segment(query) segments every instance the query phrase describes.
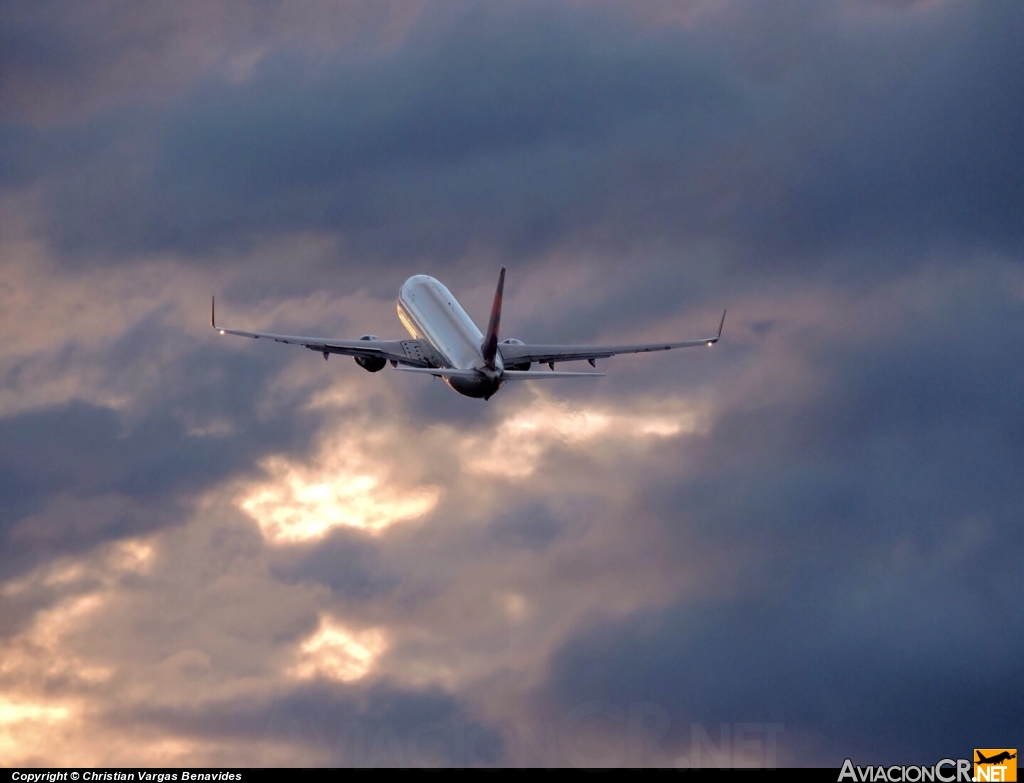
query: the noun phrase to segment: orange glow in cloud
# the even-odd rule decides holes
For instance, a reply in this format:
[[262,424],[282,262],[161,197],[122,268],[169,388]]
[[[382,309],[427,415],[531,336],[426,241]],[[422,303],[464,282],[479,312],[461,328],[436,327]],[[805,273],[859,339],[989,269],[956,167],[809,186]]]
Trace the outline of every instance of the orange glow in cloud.
[[348,526],[376,534],[396,523],[417,519],[430,512],[440,500],[443,491],[437,486],[403,487],[388,479],[388,469],[382,461],[374,460],[363,444],[341,438],[327,445],[311,465],[294,462],[282,457],[269,457],[262,465],[270,478],[245,487],[236,500],[236,505],[256,520],[264,536],[275,543],[299,542],[318,538],[337,526]]
[[644,403],[640,401],[629,411],[605,405],[591,404],[584,406],[571,405],[554,400],[542,392],[536,392],[533,403],[504,419],[493,432],[485,436],[474,435],[462,439],[460,451],[465,469],[472,472],[518,478],[525,478],[533,473],[548,450],[557,446],[572,448],[590,448],[595,442],[606,441],[620,442],[672,437],[705,431],[711,422],[706,406],[684,400]]
[[[53,742],[68,748],[79,738],[85,735],[84,721],[87,707],[80,694],[111,679],[115,669],[81,653],[75,642],[76,635],[85,632],[98,614],[111,604],[120,580],[144,573],[149,568],[154,550],[152,544],[141,540],[130,540],[109,545],[93,564],[67,558],[38,569],[23,579],[5,584],[1,595],[16,597],[35,588],[67,589],[71,594],[36,615],[34,622],[23,631],[0,644],[0,767],[37,763],[34,759],[52,758]],[[49,693],[46,684],[59,683],[66,694],[59,697]],[[96,758],[94,749],[79,756],[81,764]],[[90,584],[91,589],[78,593],[75,588]]]
[[19,700],[0,695],[0,764],[13,767],[33,749],[37,752],[42,750],[41,739],[50,734],[57,725],[67,722],[77,710],[65,705],[55,705],[39,700]]
[[299,680],[321,677],[347,682],[355,681],[367,675],[372,669],[377,659],[387,646],[381,630],[373,629],[360,632],[351,631],[324,616],[318,630],[301,644],[299,660],[288,672]]

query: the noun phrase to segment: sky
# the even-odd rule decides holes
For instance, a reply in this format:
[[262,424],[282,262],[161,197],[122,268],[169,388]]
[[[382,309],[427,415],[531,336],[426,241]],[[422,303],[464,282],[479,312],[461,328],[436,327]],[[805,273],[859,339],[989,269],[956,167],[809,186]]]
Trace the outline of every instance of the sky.
[[[1024,724],[1024,491],[1024,59],[1024,3],[941,0],[706,0],[473,2],[469,0],[88,0],[76,3],[6,0],[0,6],[0,765],[483,766],[812,766],[922,764],[1021,743]],[[730,310],[717,347],[601,361],[602,380],[514,384],[487,402],[460,397],[436,380],[329,360],[298,348],[217,336],[208,326],[209,295],[218,295],[218,319],[231,327],[336,337],[403,337],[394,302],[403,279],[423,272],[444,281],[479,324],[486,320],[500,265],[508,268],[501,336],[537,342],[622,342],[705,337]]]

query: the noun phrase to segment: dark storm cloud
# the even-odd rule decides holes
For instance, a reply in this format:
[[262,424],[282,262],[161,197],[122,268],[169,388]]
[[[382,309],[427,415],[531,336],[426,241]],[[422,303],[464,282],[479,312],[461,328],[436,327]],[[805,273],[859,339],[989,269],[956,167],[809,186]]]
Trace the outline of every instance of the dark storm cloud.
[[563,524],[548,508],[541,504],[535,503],[522,508],[507,512],[496,517],[490,523],[488,532],[493,542],[503,547],[516,548],[523,548],[533,551],[542,551],[560,536]]
[[335,595],[357,600],[371,598],[392,592],[400,583],[402,576],[383,556],[379,542],[367,538],[364,533],[345,529],[336,529],[323,539],[311,544],[298,544],[286,547],[272,556],[271,569],[276,578],[288,584],[303,581],[322,583],[329,586]]
[[[673,753],[691,751],[692,723],[697,723],[720,743],[718,726],[757,722],[785,726],[779,744],[791,748],[790,762],[838,766],[846,756],[883,764],[899,757],[924,761],[953,753],[963,755],[988,737],[1013,744],[1012,729],[1024,716],[1014,690],[1024,670],[1015,656],[987,654],[992,627],[1001,626],[1000,642],[1019,649],[1024,629],[995,612],[943,586],[941,578],[897,580],[895,585],[846,581],[839,589],[821,590],[822,573],[812,575],[814,590],[801,582],[805,574],[797,573],[786,601],[753,600],[684,606],[629,618],[575,639],[554,660],[555,689],[562,713],[582,703],[597,703],[612,715],[643,703],[663,717],[665,733],[660,736],[664,754],[655,763],[672,763]],[[948,606],[948,613],[921,621],[920,592]],[[851,609],[844,606],[848,589],[867,593],[868,603]],[[801,749],[800,738],[810,732],[816,740]]]
[[[78,551],[112,538],[139,535],[174,521],[173,508],[190,494],[221,479],[239,469],[239,443],[235,439],[189,438],[178,421],[157,415],[125,428],[113,410],[75,403],[52,410],[35,412],[0,420],[0,435],[5,445],[0,481],[11,502],[5,504],[2,518],[5,535],[4,572],[28,569],[45,548],[48,554]],[[42,511],[53,498],[63,494],[80,499],[111,494],[130,498],[146,506],[111,507],[111,515],[105,518],[96,507],[80,518],[57,514],[39,518],[30,515]]]
[[19,2],[5,3],[0,16],[0,88],[9,97],[14,84],[21,82],[38,84],[48,81],[65,79],[76,74],[81,75],[83,69],[102,59],[103,54],[91,46],[90,36],[76,35],[68,12],[77,10],[55,2]]
[[692,549],[731,552],[739,571],[732,594],[643,613],[587,631],[568,643],[554,660],[545,690],[562,711],[590,698],[624,709],[630,704],[654,703],[672,720],[664,743],[686,743],[692,721],[715,728],[720,722],[773,721],[784,723],[793,736],[812,728],[819,744],[805,751],[820,762],[834,765],[854,752],[880,763],[899,753],[935,759],[989,736],[1012,740],[1007,731],[1024,718],[1013,684],[1024,674],[1017,651],[1024,642],[1024,624],[1015,608],[1022,546],[1017,466],[1023,463],[1024,322],[1019,301],[1002,292],[1000,275],[979,274],[979,280],[938,301],[902,332],[880,342],[823,342],[816,361],[827,379],[816,398],[729,414],[714,428],[694,459],[698,475],[663,477],[636,496],[630,516],[653,527],[685,568]]
[[[121,412],[95,404],[73,402],[0,418],[0,489],[5,501],[0,509],[0,527],[4,542],[0,568],[8,574],[30,568],[41,557],[83,550],[110,539],[135,536],[181,521],[195,495],[233,475],[252,471],[262,455],[304,450],[320,420],[316,414],[297,415],[292,410],[260,415],[257,399],[277,365],[244,354],[222,350],[222,344],[198,344],[175,354],[180,335],[166,330],[165,315],[158,311],[114,342],[95,359],[108,369],[107,382],[112,393],[134,388],[133,409]],[[90,499],[107,498],[80,514],[45,511],[53,499],[62,497],[89,505]],[[151,365],[151,354],[159,359],[159,380],[145,391],[138,381]],[[4,381],[12,387],[33,361],[45,362],[43,356],[16,365]],[[62,372],[75,374],[77,358],[71,350],[64,352]],[[214,431],[202,435],[203,428],[212,426]]]
[[[302,45],[312,50],[344,49],[352,56],[372,56],[395,41],[423,10],[419,1],[393,3],[374,0],[284,0],[268,3],[245,0],[184,0],[171,4],[150,0],[114,0],[70,5],[48,0],[9,0],[0,9],[0,116],[42,126],[65,121],[121,103],[126,97],[157,103],[210,73],[242,76],[267,48]],[[432,16],[444,17],[443,9],[435,5]]]
[[[480,15],[445,35],[441,42],[413,40],[400,58],[366,65],[336,59],[325,64],[297,54],[281,54],[264,62],[246,84],[211,83],[164,116],[151,117],[141,129],[118,130],[116,119],[105,121],[122,148],[98,150],[79,178],[54,193],[61,243],[66,252],[97,245],[127,252],[173,248],[192,252],[277,231],[325,229],[341,233],[359,252],[382,256],[457,256],[475,241],[526,248],[550,243],[589,211],[584,193],[600,185],[589,173],[606,140],[638,117],[689,119],[693,129],[675,128],[689,142],[708,131],[697,109],[731,99],[718,78],[679,47],[662,44],[647,52],[635,38],[622,42],[608,29],[596,29],[596,40],[581,39],[557,15],[527,24]],[[110,185],[90,174],[100,165],[121,172],[109,197],[93,201],[100,214],[82,208],[82,195]],[[155,148],[131,143],[136,136],[158,138]],[[517,216],[510,228],[500,218],[511,211]],[[97,234],[95,219],[107,226]]]
[[330,752],[329,764],[360,767],[440,765],[449,766],[490,765],[502,760],[506,742],[501,729],[473,719],[456,699],[439,689],[411,690],[381,682],[368,688],[318,681],[277,697],[255,701],[244,700],[207,706],[200,710],[134,712],[125,718],[131,722],[142,721],[191,736],[230,739],[242,738],[259,742],[283,742],[307,748],[310,753]]
[[[123,36],[88,9],[44,25],[55,6],[5,5],[0,25],[0,181],[5,249],[26,268],[36,261],[68,295],[67,322],[31,330],[33,351],[4,353],[0,426],[0,637],[15,705],[88,692],[122,739],[137,724],[236,760],[267,740],[343,764],[485,763],[526,759],[480,714],[506,716],[523,738],[572,723],[628,761],[631,708],[651,705],[665,764],[683,756],[691,722],[784,722],[784,761],[834,763],[848,752],[888,762],[1006,741],[1005,727],[1021,724],[1020,465],[1024,463],[1024,324],[1021,317],[1022,4],[991,2],[885,10],[882,4],[717,5],[692,28],[645,23],[646,7],[474,6],[428,18],[376,57],[275,37],[252,68],[220,68],[228,53],[186,46],[147,5]],[[509,263],[507,334],[538,341],[639,334],[659,320],[694,337],[716,326],[718,302],[731,308],[724,341],[712,352],[621,359],[594,385],[517,385],[487,404],[458,397],[442,384],[388,371],[376,376],[292,347],[196,338],[170,305],[208,282],[225,295],[226,317],[312,290],[391,290],[411,271],[436,271],[477,318],[485,316],[497,261]],[[237,506],[265,489],[283,492],[269,510],[301,522],[324,507],[296,496],[330,494],[352,477],[372,483],[368,496],[331,495],[331,512],[438,490],[436,508],[373,534],[341,527],[298,544],[273,541]],[[300,659],[319,618],[322,626],[386,640],[360,683],[295,685],[289,662]],[[99,272],[147,292],[118,338],[90,305],[108,289]],[[335,314],[331,296],[270,320],[358,328],[367,312]],[[42,88],[88,91],[93,96],[42,120],[25,106],[55,105]],[[622,716],[605,738],[574,719],[591,703]],[[153,45],[149,76],[126,78],[124,50]],[[714,426],[647,436],[626,429],[686,419]],[[194,56],[174,90],[151,75]],[[19,317],[2,321],[8,348],[28,334]],[[556,741],[540,763],[577,763]],[[0,280],[0,296],[20,305],[24,293]],[[322,656],[351,654],[341,632]],[[73,735],[97,746],[89,719]],[[37,390],[60,400],[38,408]]]
[[[987,7],[951,8],[933,18],[924,18],[918,28],[888,31],[866,42],[840,35],[837,51],[806,60],[801,77],[810,83],[802,97],[819,105],[807,107],[807,114],[787,117],[785,130],[792,174],[783,180],[784,194],[774,210],[755,210],[763,221],[752,224],[761,246],[782,242],[781,249],[802,248],[811,253],[837,252],[847,248],[880,251],[885,246],[906,253],[912,241],[928,252],[954,245],[977,245],[1015,251],[1021,248],[1020,224],[1011,216],[1021,208],[1021,191],[1015,184],[1024,168],[1024,156],[1014,140],[1024,128],[1024,107],[1006,97],[1024,87],[1024,68],[1013,54],[1013,42],[1024,28],[1024,14],[1019,4],[997,3]],[[893,266],[894,258],[889,255],[865,266]],[[823,109],[833,115],[824,121],[815,114]],[[733,229],[744,234],[748,227],[738,222]]]
[[[448,262],[476,246],[515,256],[534,255],[561,245],[625,253],[683,240],[725,240],[744,267],[822,266],[822,255],[857,272],[919,261],[920,249],[906,251],[910,238],[1008,248],[1020,247],[1018,175],[1024,164],[1017,140],[1024,131],[1024,109],[1009,97],[1024,88],[1015,42],[1024,22],[1019,4],[997,3],[937,9],[902,27],[847,29],[821,14],[787,47],[793,64],[764,84],[746,61],[757,46],[726,25],[700,36],[680,30],[644,34],[604,15],[533,9],[515,17],[476,10],[444,30],[413,34],[394,58],[365,61],[282,52],[267,57],[246,82],[209,81],[169,108],[93,117],[82,127],[60,129],[44,147],[55,151],[98,124],[93,151],[78,155],[77,173],[49,190],[57,240],[66,254],[101,249],[127,255],[169,249],[195,254],[303,229],[332,232],[361,257]],[[4,168],[15,168],[19,150],[38,146],[10,128],[14,144]]]

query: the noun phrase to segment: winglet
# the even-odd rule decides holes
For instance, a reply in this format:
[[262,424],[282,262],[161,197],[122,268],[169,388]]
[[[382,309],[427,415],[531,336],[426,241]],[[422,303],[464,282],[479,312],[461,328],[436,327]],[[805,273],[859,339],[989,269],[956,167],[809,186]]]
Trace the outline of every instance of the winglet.
[[211,296],[211,326],[216,330],[215,317],[215,297]]
[[503,289],[506,269],[503,265],[500,271],[498,284],[493,302],[489,323],[481,348],[486,365],[493,369],[498,343],[498,336],[503,296]]
[[709,348],[714,345],[720,340],[722,332],[727,311],[724,310],[718,329],[716,336],[712,338],[709,338],[703,341]]

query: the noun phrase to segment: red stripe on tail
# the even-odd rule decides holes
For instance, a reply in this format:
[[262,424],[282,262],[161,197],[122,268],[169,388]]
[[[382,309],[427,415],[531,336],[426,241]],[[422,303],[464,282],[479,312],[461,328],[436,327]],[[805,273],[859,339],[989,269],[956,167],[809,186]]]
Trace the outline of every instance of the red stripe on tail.
[[505,267],[503,266],[500,271],[498,284],[493,302],[489,323],[482,345],[483,358],[488,367],[493,368],[498,344],[498,336],[503,296],[503,290],[505,275]]

